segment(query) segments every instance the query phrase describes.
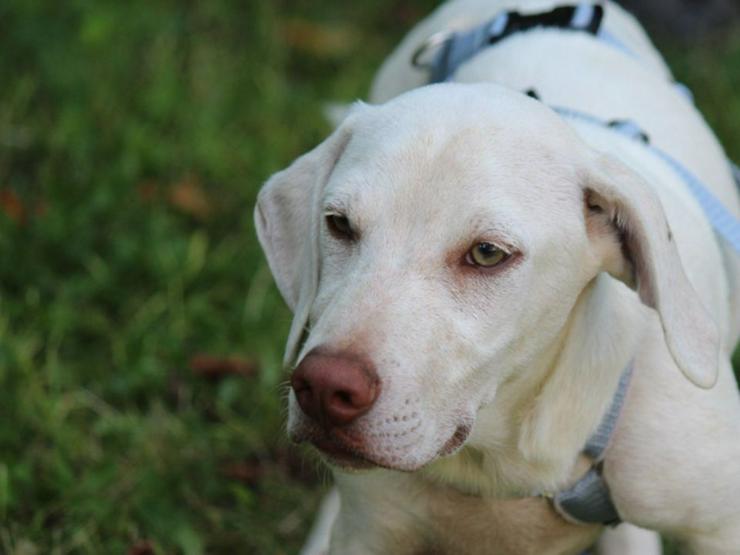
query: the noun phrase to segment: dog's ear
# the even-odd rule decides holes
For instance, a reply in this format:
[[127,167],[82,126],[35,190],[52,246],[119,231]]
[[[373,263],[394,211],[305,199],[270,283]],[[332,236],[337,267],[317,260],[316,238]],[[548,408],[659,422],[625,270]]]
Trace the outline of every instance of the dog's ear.
[[689,380],[699,387],[712,388],[718,376],[720,341],[718,328],[686,276],[660,201],[656,194],[640,176],[619,161],[607,155],[598,155],[585,180],[584,193],[586,203],[587,223],[594,240],[606,227],[598,224],[607,220],[610,233],[617,239],[619,250],[616,256],[623,258],[623,268],[631,268],[629,272],[616,272],[605,263],[605,269],[626,283],[634,284],[642,302],[658,312],[668,347],[678,367]]
[[345,123],[316,148],[296,160],[287,168],[275,174],[268,180],[259,193],[254,214],[257,234],[278,287],[285,301],[295,314],[288,340],[285,357],[286,364],[292,361],[304,330],[316,292],[319,271],[318,246],[320,203],[324,187],[350,139],[351,134],[349,121]]

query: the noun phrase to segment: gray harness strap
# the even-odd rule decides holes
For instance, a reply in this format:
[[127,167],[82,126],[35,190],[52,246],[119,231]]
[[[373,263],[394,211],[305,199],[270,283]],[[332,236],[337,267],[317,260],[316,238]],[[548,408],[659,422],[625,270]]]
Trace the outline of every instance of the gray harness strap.
[[553,500],[553,504],[558,513],[567,520],[579,524],[586,524],[599,523],[609,525],[617,525],[621,520],[612,502],[609,490],[598,467],[592,467],[574,486],[556,495]]
[[[416,51],[412,59],[413,66],[429,70],[431,84],[446,81],[460,66],[484,49],[497,43],[512,35],[532,29],[543,27],[577,31],[598,35],[605,9],[599,4],[585,2],[574,6],[559,6],[550,11],[526,15],[513,11],[504,12],[484,24],[464,32],[443,32],[433,36]],[[613,36],[603,38],[613,43],[620,48],[624,48]],[[426,63],[422,59],[434,51],[432,60]]]
[[596,430],[588,440],[582,453],[592,461],[591,469],[571,487],[554,495],[552,500],[555,508],[565,519],[579,524],[596,523],[611,525],[617,525],[621,520],[612,500],[608,487],[602,473],[603,458],[617,424],[633,372],[633,363],[631,362],[623,372],[611,404]]
[[[628,120],[618,120],[607,122],[588,114],[569,108],[557,106],[549,106],[556,112],[566,118],[583,122],[613,130],[633,140],[641,141],[644,147],[670,167],[682,180],[702,209],[707,219],[719,237],[723,239],[736,253],[740,254],[740,221],[714,194],[711,190],[685,166],[667,152],[651,144],[646,133],[639,128],[635,123]],[[736,183],[740,190],[740,168],[728,160],[729,165]]]
[[737,187],[740,192],[740,166],[739,166],[733,162],[730,162],[731,170],[737,186]]
[[[435,34],[417,50],[412,59],[413,66],[428,69],[431,82],[447,81],[459,67],[481,51],[515,34],[537,28],[555,28],[587,33],[631,56],[629,49],[603,28],[604,8],[597,2],[583,2],[572,6],[560,6],[548,12],[525,15],[515,12],[503,12],[491,21],[466,32],[444,32]],[[692,172],[668,153],[650,144],[645,134],[631,121],[602,122],[592,116],[565,107],[551,107],[561,115],[610,127],[627,136],[641,140],[645,146],[672,168],[682,179],[702,208],[714,229],[736,252],[740,254],[740,222]],[[693,97],[685,86],[676,85],[690,101]],[[733,165],[732,169],[737,183],[740,184],[740,169]],[[423,63],[423,57],[432,57],[431,62]]]

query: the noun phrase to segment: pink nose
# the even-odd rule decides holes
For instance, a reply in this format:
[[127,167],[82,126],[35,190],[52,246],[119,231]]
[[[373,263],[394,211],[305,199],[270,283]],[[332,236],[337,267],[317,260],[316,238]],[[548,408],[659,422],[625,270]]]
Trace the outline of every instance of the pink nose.
[[294,371],[291,378],[291,384],[299,404],[304,413],[316,421],[325,429],[349,424],[367,412],[373,405],[379,393],[380,385],[378,377],[371,365],[348,353],[336,353],[328,354],[314,350],[305,357]]

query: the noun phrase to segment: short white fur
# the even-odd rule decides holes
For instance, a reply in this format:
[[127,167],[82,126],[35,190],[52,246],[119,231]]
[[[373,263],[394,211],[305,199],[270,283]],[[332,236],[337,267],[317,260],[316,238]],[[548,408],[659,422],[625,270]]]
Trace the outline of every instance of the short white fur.
[[[546,504],[528,496],[568,486],[584,471],[579,453],[610,403],[623,367],[634,357],[636,368],[623,414],[604,463],[605,475],[624,525],[601,538],[598,553],[660,554],[655,535],[637,529],[642,527],[679,538],[695,553],[714,555],[737,553],[740,546],[740,404],[730,358],[740,334],[740,262],[721,245],[681,180],[650,152],[614,133],[564,119],[518,91],[535,88],[546,103],[571,107],[604,119],[629,117],[641,123],[656,144],[686,164],[738,216],[740,203],[720,145],[696,110],[673,89],[669,71],[635,20],[613,4],[606,3],[606,27],[639,55],[636,60],[581,34],[541,29],[508,39],[462,66],[451,84],[422,87],[425,75],[409,66],[410,54],[434,31],[476,25],[503,9],[550,10],[554,2],[458,0],[446,3],[413,30],[377,74],[370,105],[356,105],[325,142],[270,179],[261,192],[256,211],[257,231],[278,286],[295,315],[285,359],[293,365],[315,346],[361,350],[376,366],[384,388],[374,408],[352,427],[352,433],[372,438],[367,456],[386,469],[358,474],[335,468],[338,497],[329,499],[304,554],[415,554],[433,545],[444,552],[502,554],[576,554],[595,540],[601,529],[562,523]],[[463,271],[449,255],[482,238],[520,252],[519,261],[494,276]],[[327,233],[321,216],[327,203],[341,204],[362,236],[357,246],[338,245]],[[463,448],[442,457],[439,450],[462,425],[473,427]],[[288,428],[296,436],[309,424],[291,394]]]

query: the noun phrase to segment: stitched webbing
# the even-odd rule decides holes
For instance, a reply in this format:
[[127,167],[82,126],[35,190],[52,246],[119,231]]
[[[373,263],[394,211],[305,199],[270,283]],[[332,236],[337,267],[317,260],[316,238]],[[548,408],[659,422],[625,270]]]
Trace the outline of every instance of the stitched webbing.
[[617,525],[621,520],[613,504],[609,490],[600,470],[596,467],[592,467],[587,473],[570,488],[557,494],[553,499],[553,503],[556,509],[566,520],[579,524],[592,524],[596,523],[608,525]]
[[561,491],[553,496],[554,508],[567,520],[578,523],[598,523],[610,525],[619,523],[621,519],[612,501],[610,493],[602,474],[602,459],[611,439],[622,409],[633,371],[633,364],[631,361],[621,375],[618,386],[609,408],[602,418],[601,422],[584,447],[583,452],[593,463],[588,472],[569,488]]
[[[484,49],[503,40],[509,36],[535,28],[553,28],[585,32],[596,36],[599,31],[604,14],[603,6],[587,2],[574,6],[559,6],[550,11],[530,15],[526,15],[515,12],[504,12],[484,24],[467,31],[452,33],[439,43],[436,55],[428,67],[430,74],[430,83],[443,82],[453,75],[460,66]],[[603,39],[629,54],[629,50],[611,35],[605,35]],[[414,57],[414,64],[420,67],[425,67],[417,62],[418,55],[426,50],[428,44],[424,44]]]
[[[727,242],[736,252],[740,254],[740,222],[706,186],[687,168],[669,154],[646,141],[644,133],[634,133],[640,128],[631,122],[619,122],[618,126],[610,122],[605,122],[593,116],[569,108],[559,107],[550,107],[562,116],[613,130],[631,139],[637,139],[644,143],[644,147],[648,149],[667,164],[681,179],[686,185],[702,209],[709,222],[717,234]],[[737,184],[740,189],[740,169],[729,161],[730,166]]]
[[615,430],[618,418],[622,408],[633,371],[633,364],[631,361],[620,378],[617,390],[614,396],[610,407],[606,414],[602,417],[601,423],[585,445],[583,453],[595,462],[600,462]]

